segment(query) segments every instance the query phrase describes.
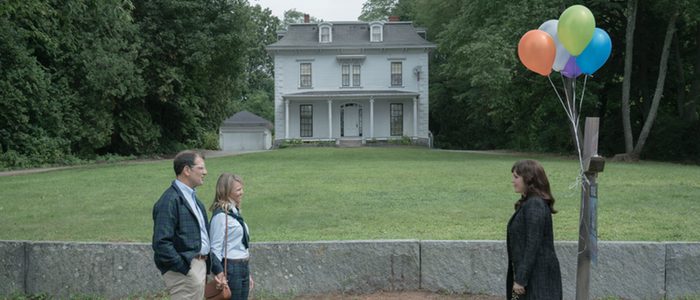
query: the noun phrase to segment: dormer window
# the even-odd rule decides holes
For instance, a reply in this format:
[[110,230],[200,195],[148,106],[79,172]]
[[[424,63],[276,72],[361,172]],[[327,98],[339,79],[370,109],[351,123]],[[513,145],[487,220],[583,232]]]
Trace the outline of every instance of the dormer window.
[[370,41],[373,42],[382,42],[383,40],[383,27],[382,23],[378,22],[374,22],[370,24]]
[[331,43],[332,41],[332,28],[330,24],[327,23],[319,25],[319,42],[322,43]]

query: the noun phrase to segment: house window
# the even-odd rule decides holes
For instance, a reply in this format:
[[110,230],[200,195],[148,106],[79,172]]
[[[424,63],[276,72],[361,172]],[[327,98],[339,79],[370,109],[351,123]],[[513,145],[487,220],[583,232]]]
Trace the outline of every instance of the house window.
[[343,64],[342,67],[342,85],[343,87],[347,87],[350,86],[350,65],[347,64]]
[[353,65],[352,72],[352,78],[353,86],[358,87],[360,86],[360,65]]
[[392,62],[391,65],[391,86],[402,86],[402,62]]
[[330,37],[331,28],[327,26],[325,26],[320,28],[320,43],[330,43],[331,41],[331,35]]
[[300,105],[300,137],[313,137],[313,106],[309,104]]
[[305,88],[310,88],[312,85],[312,78],[311,63],[301,63],[300,66],[300,87]]
[[371,42],[382,42],[382,26],[380,25],[375,25],[371,26]]
[[403,136],[403,104],[399,103],[391,103],[390,106],[390,132],[391,136]]
[[[351,84],[353,87],[357,87],[361,86],[360,72],[361,68],[360,65],[343,64],[341,67],[342,76],[341,80],[342,80],[342,87],[349,87]],[[352,75],[350,72],[352,66]]]

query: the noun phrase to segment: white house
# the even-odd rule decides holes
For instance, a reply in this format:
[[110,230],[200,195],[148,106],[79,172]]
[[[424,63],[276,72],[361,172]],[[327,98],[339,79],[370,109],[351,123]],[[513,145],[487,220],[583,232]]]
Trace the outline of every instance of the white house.
[[429,137],[428,119],[429,113],[428,73],[429,52],[436,46],[425,39],[425,30],[413,26],[412,22],[391,21],[387,22],[331,22],[290,24],[286,30],[278,32],[278,41],[266,47],[268,51],[274,58],[275,86],[275,143],[288,139],[300,139],[306,141],[335,141],[347,139],[364,141],[368,139],[383,140],[408,137],[419,143],[427,144]]
[[265,150],[270,149],[272,145],[271,141],[272,133],[271,135],[272,124],[267,120],[247,111],[241,111],[223,121],[219,130],[219,140],[220,148],[224,151],[236,151]]

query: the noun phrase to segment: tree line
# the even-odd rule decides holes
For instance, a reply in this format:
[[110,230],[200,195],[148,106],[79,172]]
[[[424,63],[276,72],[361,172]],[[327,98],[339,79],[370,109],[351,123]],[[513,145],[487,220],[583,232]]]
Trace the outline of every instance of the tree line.
[[[628,160],[649,159],[700,163],[700,123],[698,119],[700,94],[700,2],[663,0],[508,1],[504,0],[367,0],[364,5],[361,20],[384,19],[389,15],[396,15],[428,29],[428,39],[439,46],[432,54],[430,70],[430,127],[438,147],[464,149],[512,149],[530,151],[573,153],[575,147],[567,126],[567,119],[548,80],[528,70],[517,60],[518,39],[529,30],[538,28],[544,21],[557,18],[568,6],[582,3],[595,14],[596,26],[607,31],[612,39],[613,51],[607,63],[592,78],[588,78],[584,97],[582,116],[599,117],[601,121],[599,147],[600,154]],[[551,73],[554,83],[560,81],[559,74]]]
[[105,0],[90,1],[69,0],[10,0],[0,2],[0,140],[0,168],[13,168],[66,163],[108,155],[143,155],[174,152],[184,148],[215,148],[218,143],[218,128],[222,121],[236,111],[244,109],[252,110],[268,118],[272,117],[273,65],[263,47],[275,41],[280,20],[258,5],[252,6],[245,0]]
[[[217,148],[219,123],[235,112],[245,109],[273,120],[273,62],[264,47],[276,40],[276,31],[303,19],[303,12],[288,10],[281,21],[268,10],[244,0],[7,0],[0,4],[0,169],[67,163],[109,155],[148,155],[175,152],[184,148]],[[430,59],[430,127],[438,147],[456,149],[505,149],[573,154],[574,147],[564,113],[547,79],[527,70],[517,59],[517,43],[522,34],[549,19],[555,19],[575,1],[439,0],[366,0],[360,20],[385,20],[392,14],[427,29],[428,39],[438,45]],[[700,2],[688,0],[588,0],[581,2],[595,14],[597,26],[608,31],[614,49],[607,63],[587,81],[581,115],[601,118],[599,153],[610,156],[700,163],[700,73]]]

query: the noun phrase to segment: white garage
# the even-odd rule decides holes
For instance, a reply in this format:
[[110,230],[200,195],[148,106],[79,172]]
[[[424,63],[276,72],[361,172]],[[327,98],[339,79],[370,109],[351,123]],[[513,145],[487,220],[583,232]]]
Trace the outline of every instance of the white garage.
[[271,131],[273,127],[272,123],[261,117],[247,111],[240,111],[222,122],[219,132],[219,142],[221,150],[226,151],[239,151],[262,150],[270,149],[272,145],[272,136]]

